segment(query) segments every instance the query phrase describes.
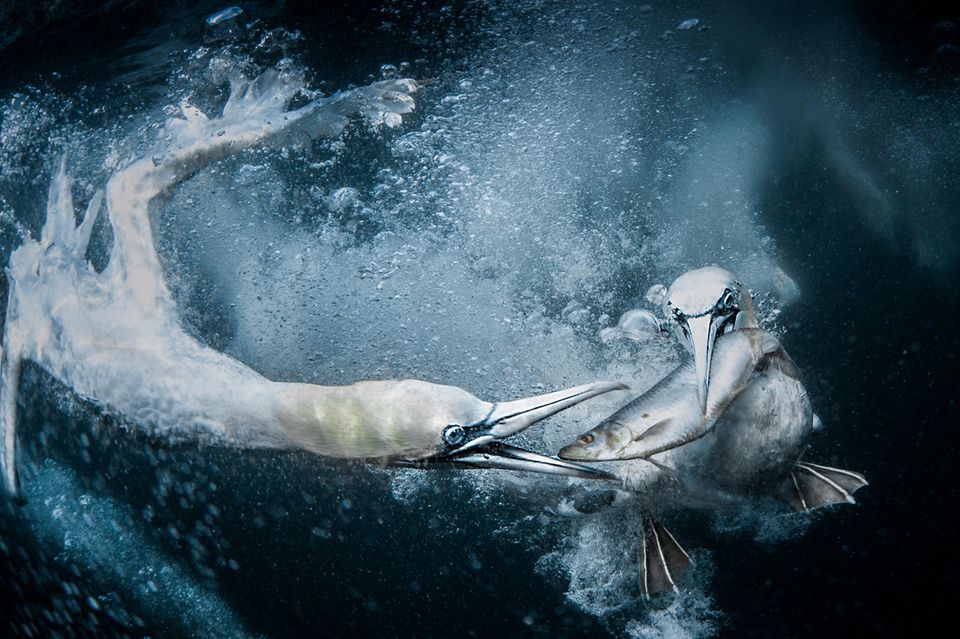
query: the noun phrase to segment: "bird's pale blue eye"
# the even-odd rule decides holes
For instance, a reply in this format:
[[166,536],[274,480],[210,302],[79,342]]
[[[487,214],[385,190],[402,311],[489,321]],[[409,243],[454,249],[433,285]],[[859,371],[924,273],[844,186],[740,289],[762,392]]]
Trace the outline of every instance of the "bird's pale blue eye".
[[448,445],[455,446],[464,442],[466,438],[466,434],[465,430],[462,426],[455,424],[447,425],[442,434],[444,440]]
[[725,308],[732,308],[735,304],[735,300],[733,292],[728,289],[723,296],[721,300],[721,306]]

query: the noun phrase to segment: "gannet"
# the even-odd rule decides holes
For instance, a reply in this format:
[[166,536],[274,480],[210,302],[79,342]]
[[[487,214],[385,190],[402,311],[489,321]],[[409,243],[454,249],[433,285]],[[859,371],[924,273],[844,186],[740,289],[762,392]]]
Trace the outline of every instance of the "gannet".
[[[395,125],[414,108],[412,80],[387,80],[312,101],[294,110],[287,106],[301,88],[298,77],[270,69],[254,80],[235,77],[221,116],[211,118],[185,102],[180,116],[167,121],[156,149],[118,170],[95,196],[77,225],[65,160],[54,177],[49,192],[47,215],[39,240],[28,238],[13,252],[6,270],[9,288],[0,367],[0,468],[7,493],[19,495],[16,458],[16,395],[22,361],[31,360],[82,397],[122,416],[127,424],[171,440],[202,439],[238,446],[300,448],[324,456],[376,460],[397,465],[507,468],[586,477],[609,476],[592,468],[527,451],[500,441],[565,408],[624,386],[606,381],[500,404],[484,401],[461,388],[416,380],[368,381],[337,387],[271,381],[238,361],[205,345],[185,332],[162,273],[147,212],[150,202],[206,165],[255,145],[282,144],[299,137],[336,136],[356,113],[375,124]],[[114,238],[108,264],[98,273],[85,257],[93,223],[104,203]]]
[[[679,503],[720,505],[736,499],[773,494],[800,512],[835,503],[854,503],[853,493],[868,482],[858,473],[801,461],[811,435],[820,426],[796,366],[775,336],[759,326],[749,291],[727,270],[712,266],[690,271],[675,279],[663,299],[663,310],[681,342],[693,353],[693,361],[685,362],[648,390],[560,451],[560,458],[581,462],[643,459],[652,463],[633,483],[641,498]],[[643,535],[639,545],[642,591],[644,595],[676,588],[675,579],[689,564],[689,557],[672,535],[647,512],[644,516]]]

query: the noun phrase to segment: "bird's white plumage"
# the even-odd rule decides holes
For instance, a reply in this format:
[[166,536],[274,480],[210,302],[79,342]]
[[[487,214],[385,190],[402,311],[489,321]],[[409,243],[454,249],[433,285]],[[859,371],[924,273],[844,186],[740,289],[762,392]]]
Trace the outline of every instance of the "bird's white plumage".
[[[750,294],[728,270],[711,266],[684,273],[669,286],[662,305],[681,340],[695,353],[694,360],[683,364],[652,388],[560,452],[561,457],[578,461],[650,458],[676,473],[669,478],[656,466],[629,465],[622,473],[635,490],[651,496],[668,484],[674,500],[677,486],[685,487],[685,497],[698,502],[717,495],[732,496],[768,491],[788,474],[802,453],[814,426],[814,414],[806,392],[789,357],[773,334],[758,328]],[[709,386],[701,406],[699,394],[700,372],[695,363],[705,353],[709,354]],[[702,326],[688,320],[693,316]],[[690,334],[699,329],[703,335]]]
[[[212,119],[184,102],[181,116],[167,121],[158,149],[115,172],[77,226],[65,162],[53,179],[44,229],[39,240],[28,239],[12,254],[7,272],[10,283],[0,373],[0,465],[7,490],[16,491],[16,397],[20,363],[29,359],[83,397],[120,415],[141,430],[170,439],[204,439],[242,446],[297,447],[328,456],[396,460],[427,457],[446,449],[442,436],[449,425],[476,425],[493,416],[488,440],[512,435],[539,420],[603,392],[621,388],[616,384],[596,384],[498,405],[484,401],[460,388],[414,380],[365,382],[337,387],[274,382],[225,354],[204,345],[184,331],[155,249],[148,212],[152,200],[205,165],[255,145],[281,143],[297,136],[336,136],[347,124],[351,115],[359,114],[375,125],[394,125],[415,106],[410,95],[418,88],[412,80],[385,80],[288,109],[289,102],[302,88],[298,78],[271,69],[254,80],[235,77],[222,115]],[[97,273],[86,258],[87,241],[103,200],[114,239],[107,266]],[[524,469],[546,460],[549,472],[586,474],[572,466],[525,451]]]

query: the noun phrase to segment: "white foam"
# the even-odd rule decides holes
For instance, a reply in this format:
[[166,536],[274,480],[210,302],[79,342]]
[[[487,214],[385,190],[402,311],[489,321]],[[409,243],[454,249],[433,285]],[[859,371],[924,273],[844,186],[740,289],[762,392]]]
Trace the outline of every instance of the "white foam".
[[677,638],[714,636],[721,613],[715,609],[708,587],[713,571],[709,551],[697,549],[691,553],[695,565],[679,580],[680,593],[657,596],[649,602],[642,597],[639,584],[638,549],[641,515],[639,503],[635,502],[619,508],[606,510],[595,516],[574,521],[559,547],[543,557],[538,564],[538,571],[546,577],[563,576],[568,582],[566,594],[569,601],[585,612],[601,619],[614,634],[620,636]]
[[[689,114],[679,113],[668,129],[649,135],[661,102],[645,63],[624,69],[622,56],[588,35],[567,42],[568,35],[543,22],[531,27],[538,47],[515,40],[500,41],[421,103],[422,127],[379,143],[384,160],[374,177],[349,169],[351,149],[333,144],[310,153],[290,149],[257,154],[201,171],[160,206],[153,225],[170,287],[192,329],[259,372],[274,378],[335,384],[363,379],[413,377],[462,386],[485,399],[499,400],[602,378],[625,380],[637,391],[649,386],[677,363],[678,351],[668,338],[602,344],[597,335],[605,315],[616,317],[641,301],[624,298],[624,289],[642,292],[690,267],[718,261],[737,272],[749,286],[762,290],[774,269],[774,251],[757,220],[754,193],[768,139],[756,112],[735,107],[714,114],[704,132],[691,130]],[[709,559],[703,558],[685,581],[685,593],[664,608],[649,608],[640,599],[633,548],[639,531],[639,512],[629,507],[567,524],[569,535],[543,557],[540,569],[569,579],[568,600],[634,636],[700,636],[712,632],[715,615],[706,588]],[[626,401],[623,395],[601,397],[556,417],[521,439],[536,450],[554,452]],[[412,503],[439,484],[419,471],[395,471],[392,488],[398,501]],[[473,488],[480,501],[505,489],[503,473],[467,473],[456,484]],[[338,167],[347,178],[305,186],[296,172],[310,167],[320,173]],[[186,75],[177,90],[184,95],[209,92],[208,77]],[[99,141],[105,156],[135,145],[113,130]],[[203,120],[187,105],[178,134],[186,136]],[[637,38],[610,24],[614,45],[627,46]],[[218,73],[227,77],[244,65],[223,58]],[[30,135],[18,121],[4,120],[13,138]],[[671,141],[669,149],[650,143],[650,139]],[[96,158],[82,169],[95,176]],[[204,329],[209,320],[223,335]]]

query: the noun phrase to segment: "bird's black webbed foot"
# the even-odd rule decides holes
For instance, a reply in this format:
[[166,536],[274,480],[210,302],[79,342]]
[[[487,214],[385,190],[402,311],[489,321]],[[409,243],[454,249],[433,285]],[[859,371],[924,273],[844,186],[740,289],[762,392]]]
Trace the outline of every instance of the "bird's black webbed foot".
[[778,491],[778,496],[789,504],[795,511],[802,512],[809,511],[824,506],[842,503],[855,504],[853,494],[868,483],[864,476],[856,472],[824,466],[807,462],[798,462],[781,484]]

